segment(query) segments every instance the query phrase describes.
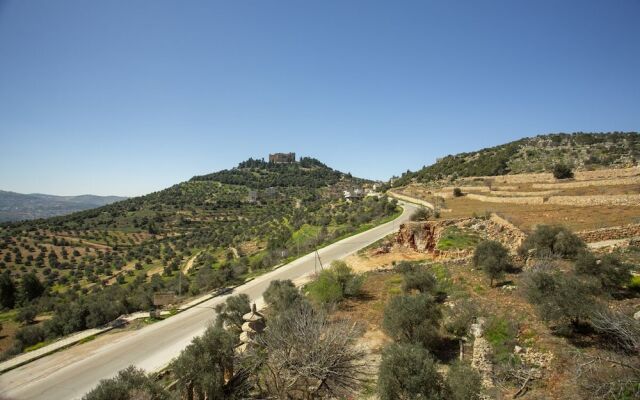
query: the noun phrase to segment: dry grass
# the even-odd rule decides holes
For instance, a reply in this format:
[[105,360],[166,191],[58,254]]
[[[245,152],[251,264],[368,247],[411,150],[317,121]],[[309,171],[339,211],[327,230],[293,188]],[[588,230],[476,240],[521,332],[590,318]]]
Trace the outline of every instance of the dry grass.
[[480,215],[489,212],[494,212],[504,217],[526,232],[532,230],[537,224],[562,224],[573,230],[589,230],[612,226],[617,226],[640,222],[640,206],[609,206],[577,207],[553,205],[526,205],[499,203],[487,203],[462,197],[447,200],[446,206],[452,210],[450,213],[443,213],[444,218],[456,218],[469,217],[475,214]]

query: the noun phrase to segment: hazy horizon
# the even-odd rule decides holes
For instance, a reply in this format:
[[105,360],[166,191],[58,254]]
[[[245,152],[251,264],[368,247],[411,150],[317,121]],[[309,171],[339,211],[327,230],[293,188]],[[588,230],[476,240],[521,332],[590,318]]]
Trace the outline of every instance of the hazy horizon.
[[295,152],[300,156],[313,156],[333,168],[364,178],[385,180],[408,169],[415,170],[445,155],[480,149],[539,134],[563,132],[640,131],[640,50],[640,32],[635,28],[640,2],[556,1],[524,2],[496,1],[372,3],[367,1],[306,3],[286,1],[274,3],[242,2],[227,3],[158,1],[89,3],[77,0],[36,1],[0,1],[0,135],[4,152],[0,160],[0,189],[22,193],[117,195],[130,197],[157,191],[197,175],[233,167],[249,157],[266,158],[270,152]]

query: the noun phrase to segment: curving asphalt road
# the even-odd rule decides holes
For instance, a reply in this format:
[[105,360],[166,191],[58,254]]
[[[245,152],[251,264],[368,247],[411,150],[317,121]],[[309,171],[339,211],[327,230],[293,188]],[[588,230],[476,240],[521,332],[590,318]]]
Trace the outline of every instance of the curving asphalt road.
[[[227,295],[214,298],[172,317],[139,330],[118,336],[107,344],[98,347],[90,342],[48,356],[0,375],[0,399],[79,399],[102,379],[112,377],[120,370],[130,365],[135,365],[148,371],[154,371],[163,368],[173,358],[196,336],[201,335],[215,316],[212,308],[226,299]],[[357,235],[341,240],[318,251],[324,265],[334,260],[343,258],[395,231],[401,223],[407,220],[417,206],[404,202],[400,202],[404,209],[402,215],[394,220]],[[254,301],[260,300],[271,280],[280,279],[296,279],[314,272],[316,265],[314,252],[273,271],[263,275],[235,289],[233,294],[245,293]]]

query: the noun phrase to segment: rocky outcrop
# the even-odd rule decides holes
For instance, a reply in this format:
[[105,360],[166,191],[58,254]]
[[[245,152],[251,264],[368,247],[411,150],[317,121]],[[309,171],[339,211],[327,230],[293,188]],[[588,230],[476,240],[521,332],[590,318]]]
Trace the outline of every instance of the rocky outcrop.
[[473,249],[467,249],[443,251],[437,249],[437,245],[446,227],[454,226],[464,231],[471,231],[484,239],[499,241],[514,254],[526,237],[524,233],[513,224],[496,214],[492,214],[488,219],[482,218],[473,218],[451,219],[435,221],[415,222],[409,222],[402,224],[396,238],[396,243],[402,246],[410,248],[415,251],[429,253],[440,258],[446,258],[452,260],[465,259],[472,255]]
[[434,253],[436,250],[437,243],[445,227],[454,224],[449,221],[439,221],[437,222],[408,222],[401,225],[396,239],[397,243],[419,252]]

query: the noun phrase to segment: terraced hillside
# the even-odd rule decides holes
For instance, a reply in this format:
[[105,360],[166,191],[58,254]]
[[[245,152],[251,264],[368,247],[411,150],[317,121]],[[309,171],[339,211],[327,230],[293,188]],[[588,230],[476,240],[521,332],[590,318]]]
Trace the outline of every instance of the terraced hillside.
[[606,168],[622,168],[636,165],[640,159],[640,134],[635,132],[587,133],[580,132],[571,134],[552,134],[522,139],[502,145],[473,152],[450,155],[440,159],[434,164],[415,172],[407,172],[393,182],[393,186],[403,186],[413,182],[423,183],[460,177],[483,176],[530,173],[550,172],[556,163],[563,163],[577,170],[588,170]]
[[[372,183],[334,170],[314,159],[304,158],[299,163],[273,164],[258,160],[245,161],[236,168],[192,179],[158,192],[67,216],[27,222],[2,225],[0,229],[0,296],[5,313],[0,315],[7,336],[0,341],[0,347],[13,353],[57,336],[105,323],[124,313],[151,308],[154,292],[173,291],[182,296],[193,295],[243,280],[316,247],[362,230],[397,213],[395,203],[373,196],[354,202],[342,200],[342,189],[369,188]],[[13,319],[17,319],[25,325],[20,327]],[[11,340],[18,329],[16,341]]]

